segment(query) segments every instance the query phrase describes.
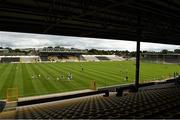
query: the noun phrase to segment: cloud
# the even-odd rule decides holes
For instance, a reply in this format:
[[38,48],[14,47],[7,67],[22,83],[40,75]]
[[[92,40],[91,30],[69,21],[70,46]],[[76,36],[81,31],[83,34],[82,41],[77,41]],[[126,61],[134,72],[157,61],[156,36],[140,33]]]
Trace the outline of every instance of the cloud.
[[160,51],[164,49],[166,49],[172,51],[175,49],[180,49],[180,46],[176,45],[172,45],[162,44],[148,43],[141,43],[141,50],[154,51]]
[[[71,37],[63,36],[51,35],[31,34],[24,33],[6,32],[0,32],[0,45],[4,46],[3,47],[22,48],[39,48],[47,46],[53,46],[53,47],[57,46],[61,46],[71,48],[71,47],[83,49],[90,49],[94,48],[94,49],[113,50],[124,50],[135,51],[136,49],[136,42],[129,41],[104,39],[89,38]],[[179,46],[172,45],[168,45],[149,43],[141,43],[141,50],[145,50],[158,51],[165,49],[172,50],[180,48]]]

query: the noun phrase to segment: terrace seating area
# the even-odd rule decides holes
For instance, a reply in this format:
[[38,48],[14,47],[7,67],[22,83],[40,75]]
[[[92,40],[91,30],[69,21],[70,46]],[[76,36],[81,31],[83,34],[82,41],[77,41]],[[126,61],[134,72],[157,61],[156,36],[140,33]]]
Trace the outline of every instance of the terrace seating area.
[[120,57],[116,55],[109,55],[108,58],[112,61],[119,61],[126,60],[122,57]]
[[39,57],[41,58],[41,61],[62,61],[60,62],[72,61],[76,62],[80,60],[81,61],[97,61],[95,62],[102,61],[120,61],[125,60],[124,58],[114,55],[81,55],[79,56],[70,55],[66,56],[52,56],[44,57],[46,56],[41,57],[43,56]]
[[57,56],[48,56],[48,60],[51,61],[58,61],[59,60]]
[[167,58],[163,61],[166,63],[178,63],[179,65],[180,61],[179,59],[178,59],[165,57]]
[[71,61],[79,61],[78,57],[74,56],[68,56],[68,59]]
[[177,55],[175,54],[170,55],[172,54],[169,55],[155,55],[151,54],[153,55],[145,55],[144,58],[143,56],[141,60],[146,61],[150,62],[149,61],[153,62],[164,63],[172,63],[179,64],[180,62],[179,63],[180,59],[180,57],[177,53]]
[[101,61],[110,60],[108,57],[104,56],[96,56],[96,58],[97,58]]
[[48,58],[49,57],[41,56],[40,59],[42,61],[49,61]]
[[86,118],[90,119],[97,118],[111,119],[116,118],[180,118],[180,85],[170,84],[167,85],[163,84],[159,84],[163,87],[158,87],[151,89],[147,89],[141,90],[137,93],[130,93],[127,95],[122,97],[118,97],[114,94],[112,94],[108,97],[104,97],[101,95],[97,95],[86,97],[77,98],[73,99],[60,101],[36,105],[26,106],[17,108],[15,111],[6,112],[0,113],[0,119],[7,118],[11,119],[16,118],[24,119],[28,118],[39,119],[43,118],[44,119],[51,119],[55,118],[60,119],[64,118],[65,119],[82,118]]
[[79,61],[78,57],[74,56],[58,56],[56,60],[57,61],[66,62],[70,61],[68,62],[74,62]]
[[94,55],[82,55],[85,60],[88,61],[101,61]]
[[41,61],[40,57],[38,56],[29,56],[25,55],[27,56],[0,56],[0,62],[3,63],[21,63],[19,62],[24,63],[33,63]]
[[80,62],[81,61],[86,61],[86,60],[81,54],[79,57]]
[[49,61],[54,62],[60,62],[73,61],[74,62],[79,61],[79,58],[76,56],[50,56],[46,57],[40,57],[41,59],[41,61],[48,61],[51,62]]
[[38,56],[24,56],[20,57],[20,62],[25,63],[35,63],[40,61],[40,57]]
[[124,58],[114,55],[82,55],[83,58],[87,61],[120,61],[124,60]]
[[1,59],[1,63],[7,63],[16,62],[20,62],[20,57],[13,57],[9,56],[7,57],[2,57]]

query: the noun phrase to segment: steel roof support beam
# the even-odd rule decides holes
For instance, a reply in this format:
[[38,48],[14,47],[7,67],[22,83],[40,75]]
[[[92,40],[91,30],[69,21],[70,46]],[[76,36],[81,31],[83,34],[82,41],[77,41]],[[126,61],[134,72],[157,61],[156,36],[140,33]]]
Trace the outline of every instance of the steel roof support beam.
[[136,49],[136,72],[135,79],[136,77],[135,82],[135,90],[138,91],[139,84],[139,80],[140,66],[140,42],[138,39]]
[[139,27],[137,28],[137,32],[138,38],[136,48],[136,67],[135,82],[135,91],[138,91],[139,85],[139,80],[140,66],[140,41],[143,41],[142,38],[143,40],[142,35],[142,22],[141,24],[142,17],[141,19],[142,15],[141,17],[141,12],[138,13],[140,14],[136,17],[138,17],[137,21],[137,25],[141,27]]

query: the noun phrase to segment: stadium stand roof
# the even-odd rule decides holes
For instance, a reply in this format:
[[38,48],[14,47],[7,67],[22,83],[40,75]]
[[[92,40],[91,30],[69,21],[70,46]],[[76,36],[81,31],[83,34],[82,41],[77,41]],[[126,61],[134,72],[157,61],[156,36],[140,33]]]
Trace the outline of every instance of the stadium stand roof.
[[178,0],[115,0],[28,0],[24,1],[20,0],[0,0],[0,31],[6,31],[23,32],[34,33],[49,34],[60,35],[75,36],[86,37],[101,38],[112,39],[131,40],[135,41],[139,40],[145,42],[149,42],[171,44],[176,44],[180,45],[179,39],[180,39],[180,1]]

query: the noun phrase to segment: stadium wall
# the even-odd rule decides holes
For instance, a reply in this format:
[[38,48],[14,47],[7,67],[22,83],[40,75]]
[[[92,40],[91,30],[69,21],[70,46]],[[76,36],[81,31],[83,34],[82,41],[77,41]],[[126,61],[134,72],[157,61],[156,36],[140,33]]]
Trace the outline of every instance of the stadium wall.
[[141,60],[144,61],[152,62],[161,63],[171,63],[180,64],[180,54],[170,54],[166,55],[160,54],[144,54],[143,56],[142,54]]
[[0,59],[1,63],[31,63],[40,62],[41,61],[39,56],[0,56]]

